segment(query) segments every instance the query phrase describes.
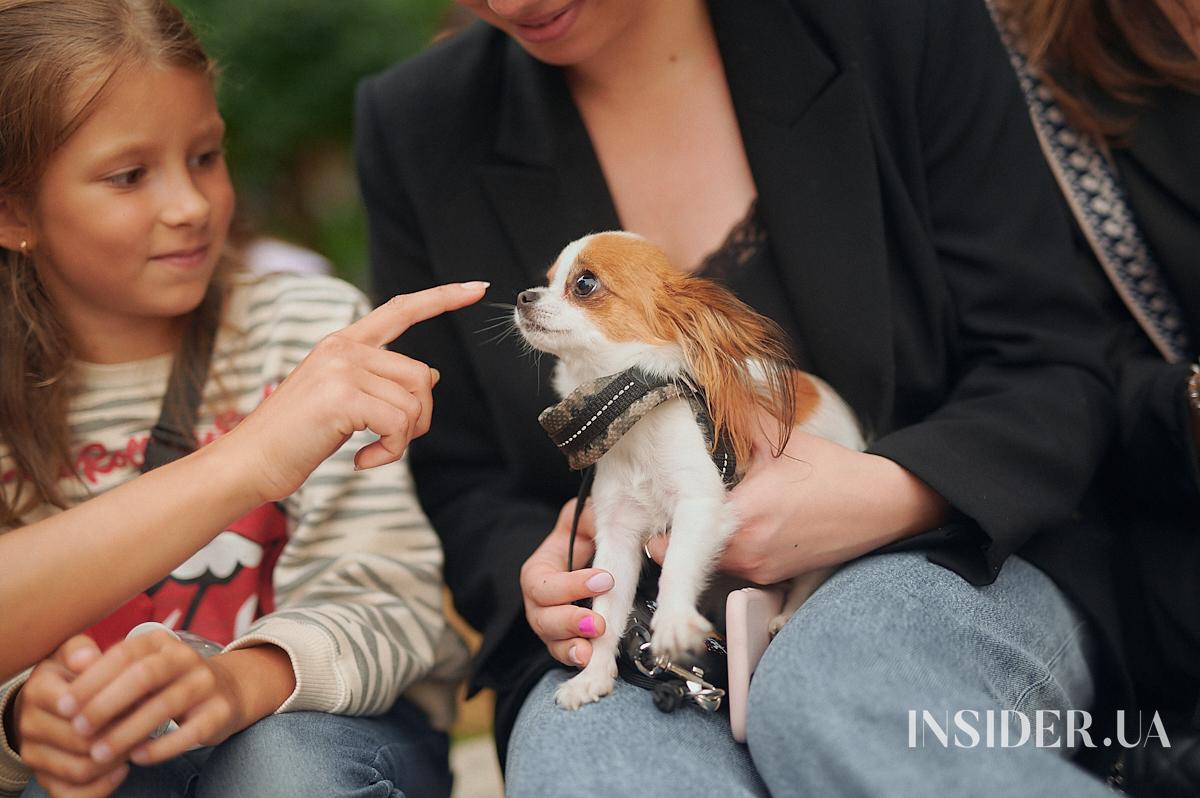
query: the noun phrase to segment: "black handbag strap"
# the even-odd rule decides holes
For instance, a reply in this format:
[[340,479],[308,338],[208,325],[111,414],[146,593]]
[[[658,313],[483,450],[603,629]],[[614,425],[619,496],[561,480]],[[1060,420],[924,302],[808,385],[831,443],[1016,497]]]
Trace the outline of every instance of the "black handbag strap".
[[215,345],[215,318],[211,316],[212,303],[217,302],[210,293],[203,307],[189,320],[180,350],[175,356],[157,422],[151,430],[140,471],[145,473],[192,453],[198,447],[194,431]]

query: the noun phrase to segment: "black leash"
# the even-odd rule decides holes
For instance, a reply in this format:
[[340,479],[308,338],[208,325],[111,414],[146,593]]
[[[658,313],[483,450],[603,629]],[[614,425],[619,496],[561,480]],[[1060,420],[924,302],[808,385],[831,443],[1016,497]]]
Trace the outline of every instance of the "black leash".
[[570,534],[567,564],[568,571],[573,571],[573,554],[578,527],[586,501],[590,494],[595,472],[595,464],[585,468],[582,473],[582,479],[576,502]]

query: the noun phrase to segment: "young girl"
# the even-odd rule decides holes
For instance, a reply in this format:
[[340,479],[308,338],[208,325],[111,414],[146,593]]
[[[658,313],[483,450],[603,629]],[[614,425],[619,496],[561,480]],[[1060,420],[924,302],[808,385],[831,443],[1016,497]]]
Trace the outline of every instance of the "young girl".
[[[462,650],[440,613],[441,552],[412,496],[401,456],[410,439],[428,430],[435,370],[380,348],[415,322],[480,299],[485,284],[449,285],[398,299],[370,314],[358,292],[331,278],[234,275],[224,249],[234,200],[221,152],[223,128],[213,93],[211,65],[179,12],[163,0],[0,0],[0,271],[6,295],[0,307],[0,523],[0,700],[0,794],[53,795],[342,795],[361,789],[425,795],[447,794],[445,722]],[[220,653],[206,659],[168,630],[125,639],[131,628],[149,620],[214,641]],[[173,719],[179,729],[148,741],[151,733]]]

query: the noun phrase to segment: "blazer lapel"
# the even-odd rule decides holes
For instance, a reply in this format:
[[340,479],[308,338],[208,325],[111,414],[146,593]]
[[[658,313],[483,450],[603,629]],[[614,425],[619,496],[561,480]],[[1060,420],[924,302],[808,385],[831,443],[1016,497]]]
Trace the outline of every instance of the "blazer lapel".
[[480,175],[485,191],[532,285],[543,284],[548,267],[567,243],[588,233],[619,228],[619,221],[596,156],[560,70],[538,63],[509,41],[507,53],[494,162],[481,167]]
[[710,6],[748,158],[760,198],[759,206],[781,269],[781,276],[795,307],[812,369],[831,383],[875,430],[884,425],[894,386],[886,239],[874,141],[861,78],[853,68],[838,67],[853,61],[825,51],[820,41],[849,41],[850,37],[818,37],[802,23],[787,3],[776,0],[748,3],[714,0]]

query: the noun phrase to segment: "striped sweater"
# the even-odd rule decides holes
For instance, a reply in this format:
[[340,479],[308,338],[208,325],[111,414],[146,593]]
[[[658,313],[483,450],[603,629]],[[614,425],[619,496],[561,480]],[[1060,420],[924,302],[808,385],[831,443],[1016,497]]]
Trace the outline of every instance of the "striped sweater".
[[[464,673],[467,650],[442,615],[442,553],[437,539],[417,503],[405,461],[356,473],[352,455],[372,438],[359,432],[315,471],[298,491],[283,502],[286,513],[286,540],[272,571],[276,610],[256,620],[252,611],[230,619],[231,650],[269,642],[287,651],[294,666],[297,688],[278,711],[313,710],[344,714],[383,713],[402,692],[426,710],[435,726],[446,727],[452,718],[454,685]],[[238,276],[216,344],[211,371],[221,377],[208,383],[196,433],[202,444],[229,430],[271,391],[324,336],[351,323],[369,309],[359,291],[333,278],[305,275]],[[73,504],[136,477],[149,431],[157,419],[171,364],[171,355],[116,365],[79,364],[78,386],[71,399],[70,422],[77,479],[64,479],[60,486]],[[0,731],[0,796],[18,794],[30,774]],[[224,534],[173,572],[174,577],[203,568],[232,572],[229,550],[213,551]],[[0,442],[0,489],[12,489],[12,460]],[[28,671],[0,686],[0,712],[28,675]],[[22,520],[32,523],[50,511],[42,509]]]

